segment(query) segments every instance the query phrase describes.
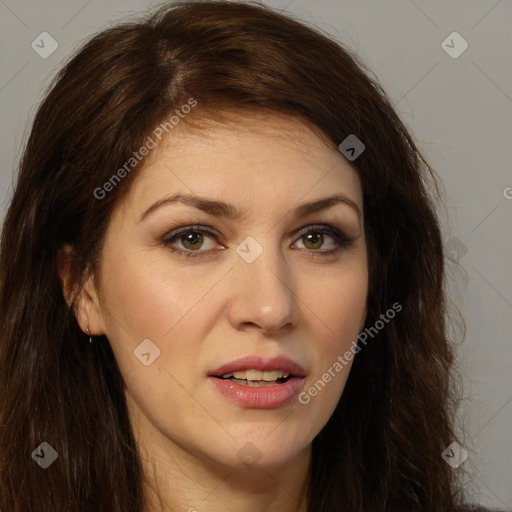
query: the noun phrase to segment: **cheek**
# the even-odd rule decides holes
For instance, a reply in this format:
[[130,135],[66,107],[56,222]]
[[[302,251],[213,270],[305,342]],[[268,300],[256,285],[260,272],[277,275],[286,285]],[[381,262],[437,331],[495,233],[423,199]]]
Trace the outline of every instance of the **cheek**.
[[329,345],[338,345],[338,349],[349,338],[355,337],[363,327],[366,316],[366,307],[368,288],[368,275],[365,260],[361,259],[345,267],[341,267],[322,279],[321,285],[314,286],[309,277],[308,282],[310,291],[308,301],[313,312],[315,312],[325,329],[330,335],[325,338]]
[[[194,276],[174,265],[164,265],[161,261],[154,261],[146,255],[144,259],[135,257],[121,261],[114,258],[104,261],[103,300],[106,321],[105,325],[109,341],[124,379],[126,390],[146,416],[155,423],[169,421],[166,413],[159,419],[159,414],[169,410],[169,403],[176,410],[188,410],[188,417],[201,419],[201,411],[191,407],[189,389],[193,389],[193,373],[189,370],[196,368],[201,346],[208,323],[208,306],[211,310],[211,297],[204,295],[215,282],[213,278]],[[147,366],[137,357],[148,352],[151,363]]]
[[131,258],[116,262],[111,259],[105,263],[104,295],[105,303],[110,314],[129,337],[143,339],[147,337],[160,339],[169,334],[183,322],[187,323],[187,316],[200,301],[208,287],[209,281],[206,276],[193,276],[188,269],[184,270],[178,265],[170,264],[162,258],[148,258],[143,252],[139,256],[134,252]]
[[[161,254],[153,256],[144,251],[131,250],[129,258],[119,259],[113,257],[105,260],[102,287],[106,322],[105,326],[113,352],[123,375],[128,375],[126,382],[131,393],[143,402],[155,399],[164,403],[179,402],[181,384],[189,389],[193,382],[193,374],[189,369],[196,368],[201,356],[201,346],[221,313],[218,309],[221,301],[215,288],[220,273],[191,266],[177,265]],[[146,367],[136,356],[147,353],[146,340],[151,340],[149,357],[151,362],[154,353],[158,356]],[[172,390],[172,396],[167,396],[165,390]]]
[[313,380],[321,379],[325,384],[325,390],[320,383],[322,389],[323,403],[327,406],[334,405],[341,394],[353,362],[357,336],[364,326],[367,311],[366,306],[368,287],[368,279],[366,266],[363,261],[356,265],[348,266],[333,274],[330,279],[324,281],[322,287],[312,287],[309,302],[311,308],[318,320],[314,329],[316,370]]

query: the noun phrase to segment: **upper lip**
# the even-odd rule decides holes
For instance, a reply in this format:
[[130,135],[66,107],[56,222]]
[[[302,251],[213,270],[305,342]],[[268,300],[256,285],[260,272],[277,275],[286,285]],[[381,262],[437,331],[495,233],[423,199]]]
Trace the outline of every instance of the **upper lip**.
[[208,376],[220,376],[237,371],[250,370],[268,371],[275,370],[287,372],[296,377],[305,377],[306,375],[305,371],[301,365],[285,356],[279,356],[269,359],[265,359],[258,356],[246,356],[225,364],[210,372]]

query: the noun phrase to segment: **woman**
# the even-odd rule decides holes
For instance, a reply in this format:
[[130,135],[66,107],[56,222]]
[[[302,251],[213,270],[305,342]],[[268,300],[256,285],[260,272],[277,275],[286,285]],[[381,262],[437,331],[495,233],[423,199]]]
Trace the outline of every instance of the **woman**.
[[40,107],[22,159],[16,190],[4,224],[1,249],[0,440],[0,509],[8,511],[287,511],[468,511],[459,477],[464,453],[454,433],[455,391],[450,377],[454,358],[446,333],[442,241],[434,207],[436,179],[380,87],[350,52],[312,29],[264,7],[248,3],[192,2],[165,7],[148,19],[111,28],[92,38],[62,69]]

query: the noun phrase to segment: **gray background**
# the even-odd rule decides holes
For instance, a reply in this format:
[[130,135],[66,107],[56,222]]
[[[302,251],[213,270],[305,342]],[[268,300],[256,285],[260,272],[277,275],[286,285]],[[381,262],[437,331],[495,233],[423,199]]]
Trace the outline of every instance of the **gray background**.
[[[471,498],[486,505],[512,510],[511,474],[512,384],[509,369],[512,353],[511,335],[512,327],[512,241],[511,230],[512,208],[512,80],[512,2],[508,0],[385,0],[272,0],[268,5],[284,9],[323,30],[352,48],[373,71],[390,96],[400,116],[416,137],[422,151],[444,181],[446,203],[440,210],[448,253],[462,268],[449,261],[451,299],[464,315],[467,329],[466,339],[457,348],[466,383],[461,415],[468,422],[464,446],[470,456],[456,471],[466,470],[474,474],[471,487]],[[1,132],[0,215],[3,219],[11,194],[16,165],[38,104],[50,79],[59,68],[62,60],[91,34],[157,4],[146,0],[44,0],[0,0],[1,56],[0,90]],[[56,51],[43,60],[30,45],[43,32],[48,32],[59,43]],[[442,42],[456,30],[468,44],[468,49],[454,59],[443,49]],[[457,51],[462,48],[460,40],[448,38],[447,44]]]

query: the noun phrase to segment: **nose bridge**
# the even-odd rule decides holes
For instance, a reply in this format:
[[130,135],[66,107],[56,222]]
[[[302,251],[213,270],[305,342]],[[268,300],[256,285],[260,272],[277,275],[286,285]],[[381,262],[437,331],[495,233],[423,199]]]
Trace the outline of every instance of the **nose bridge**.
[[233,281],[230,313],[230,317],[233,324],[253,324],[266,331],[276,330],[287,324],[295,324],[298,319],[298,312],[295,300],[293,277],[289,271],[286,261],[277,242],[269,235],[258,240],[251,237],[246,238],[237,248],[237,256],[232,274]]

